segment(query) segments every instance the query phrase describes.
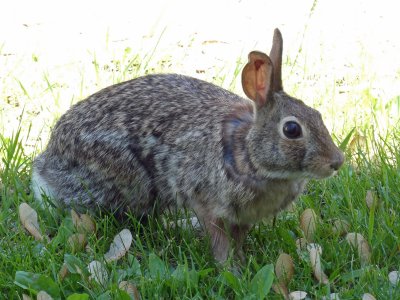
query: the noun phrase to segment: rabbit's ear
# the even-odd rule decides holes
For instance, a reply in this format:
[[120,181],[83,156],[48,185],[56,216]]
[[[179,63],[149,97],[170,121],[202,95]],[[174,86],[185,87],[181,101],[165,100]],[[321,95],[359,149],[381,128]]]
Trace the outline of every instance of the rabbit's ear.
[[270,52],[270,56],[269,56],[272,62],[274,68],[274,72],[273,79],[274,77],[273,87],[273,91],[275,92],[283,90],[281,73],[282,65],[283,39],[281,33],[277,27],[274,31],[273,42],[273,44]]
[[246,95],[256,103],[258,108],[264,106],[270,96],[271,96],[273,79],[273,66],[271,61],[269,57],[265,54],[261,52],[254,51],[249,54],[249,61],[244,68],[242,72],[242,83],[243,89]]

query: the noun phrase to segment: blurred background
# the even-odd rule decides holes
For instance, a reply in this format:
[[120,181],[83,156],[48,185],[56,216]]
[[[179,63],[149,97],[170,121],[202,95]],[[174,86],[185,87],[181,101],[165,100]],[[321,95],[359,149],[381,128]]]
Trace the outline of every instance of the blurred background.
[[338,137],[343,137],[355,126],[360,133],[371,127],[371,120],[375,120],[374,131],[385,132],[398,123],[400,96],[400,26],[396,1],[329,1],[325,0],[277,1],[256,0],[188,1],[181,0],[131,1],[16,1],[3,2],[0,15],[0,132],[6,136],[16,131],[18,127],[31,130],[26,146],[42,148],[47,140],[49,129],[57,118],[73,103],[107,85],[148,73],[163,72],[181,73],[210,81],[243,95],[240,83],[240,71],[247,59],[248,52],[256,49],[269,53],[274,27],[280,28],[284,39],[284,88],[290,93],[322,111],[329,129]]

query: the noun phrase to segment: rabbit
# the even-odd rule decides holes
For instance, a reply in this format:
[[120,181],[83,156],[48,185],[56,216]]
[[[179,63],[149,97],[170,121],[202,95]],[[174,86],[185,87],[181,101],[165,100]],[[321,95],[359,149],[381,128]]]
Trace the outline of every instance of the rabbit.
[[210,83],[190,77],[176,74],[158,74],[148,75],[108,87],[73,105],[58,121],[53,129],[46,149],[33,160],[32,183],[34,197],[41,202],[45,194],[67,207],[79,207],[85,209],[99,208],[113,211],[121,215],[130,212],[139,217],[159,213],[170,207],[185,207],[193,210],[209,237],[213,255],[217,262],[226,263],[231,250],[243,258],[242,245],[251,227],[264,218],[273,216],[297,199],[310,179],[320,179],[334,175],[344,162],[344,155],[334,143],[318,111],[284,92],[281,75],[283,40],[279,29],[275,29],[272,48],[269,56],[256,50],[249,54],[249,60],[242,72],[242,84],[246,99]]

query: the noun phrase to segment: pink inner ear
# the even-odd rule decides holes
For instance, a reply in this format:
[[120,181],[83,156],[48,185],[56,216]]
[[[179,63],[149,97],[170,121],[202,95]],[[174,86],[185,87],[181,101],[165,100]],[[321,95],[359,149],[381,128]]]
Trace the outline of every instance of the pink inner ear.
[[261,82],[257,84],[256,88],[259,93],[264,96],[265,92],[266,85],[262,82]]
[[261,66],[261,64],[262,66],[265,62],[261,60],[256,60],[254,63],[256,70],[257,72]]
[[256,70],[256,88],[257,92],[263,96],[265,96],[265,87],[266,89],[265,78],[264,74],[261,69],[260,71],[261,66],[265,64],[265,61],[259,59],[254,62],[254,63]]

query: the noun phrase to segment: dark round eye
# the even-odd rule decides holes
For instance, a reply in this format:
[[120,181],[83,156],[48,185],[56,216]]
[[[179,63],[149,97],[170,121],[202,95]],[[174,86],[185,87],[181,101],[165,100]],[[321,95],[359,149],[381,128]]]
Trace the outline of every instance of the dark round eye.
[[289,121],[285,123],[283,127],[283,132],[286,137],[290,139],[294,139],[298,138],[302,136],[302,131],[301,127],[297,122],[293,121]]

